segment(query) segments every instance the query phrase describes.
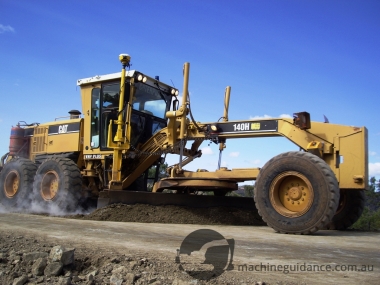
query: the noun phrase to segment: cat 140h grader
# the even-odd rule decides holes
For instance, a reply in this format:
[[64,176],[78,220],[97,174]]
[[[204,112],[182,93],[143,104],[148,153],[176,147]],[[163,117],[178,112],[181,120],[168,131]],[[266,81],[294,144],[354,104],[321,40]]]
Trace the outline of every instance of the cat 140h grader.
[[[82,113],[76,110],[70,111],[70,117],[43,124],[19,122],[17,126],[12,128],[9,152],[1,158],[0,189],[0,201],[3,207],[11,208],[28,205],[34,200],[45,206],[54,205],[66,210],[75,210],[80,200],[93,198],[101,205],[118,202],[133,203],[194,205],[200,207],[219,205],[243,207],[252,204],[248,207],[256,208],[266,223],[278,232],[308,234],[327,227],[342,229],[349,227],[360,217],[364,204],[364,190],[368,187],[367,132],[366,127],[355,127],[310,121],[310,115],[306,112],[295,113],[293,118],[276,118],[256,120],[229,121],[228,114],[230,87],[225,90],[224,113],[220,121],[208,123],[195,122],[191,113],[188,89],[190,64],[185,62],[183,69],[184,80],[181,104],[177,98],[178,90],[139,71],[129,70],[130,56],[122,53],[119,57],[123,67],[121,72],[78,80],[77,85],[81,88]],[[211,141],[219,145],[220,155],[225,147],[227,139],[235,139],[283,136],[298,146],[300,150],[283,153],[270,159],[262,168],[250,168],[228,169],[220,166],[216,171],[187,171],[183,167],[203,154],[199,148],[204,141]],[[253,199],[224,196],[229,192],[236,190],[239,182],[256,180]],[[166,154],[178,154],[179,163],[168,167],[166,177],[160,178],[160,166],[164,163]],[[151,191],[147,191],[147,182],[153,179],[154,183]],[[205,191],[212,191],[214,195],[199,195]]]

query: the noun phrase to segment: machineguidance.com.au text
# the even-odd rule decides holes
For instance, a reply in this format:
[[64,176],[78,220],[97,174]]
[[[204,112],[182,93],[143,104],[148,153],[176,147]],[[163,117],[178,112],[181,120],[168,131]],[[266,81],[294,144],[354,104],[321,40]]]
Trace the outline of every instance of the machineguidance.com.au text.
[[237,265],[238,271],[259,272],[281,272],[285,274],[292,272],[344,272],[352,271],[357,272],[370,272],[374,271],[374,265],[351,265],[329,264],[325,264],[321,265],[301,263],[293,264],[278,265],[259,263],[261,264],[249,264]]

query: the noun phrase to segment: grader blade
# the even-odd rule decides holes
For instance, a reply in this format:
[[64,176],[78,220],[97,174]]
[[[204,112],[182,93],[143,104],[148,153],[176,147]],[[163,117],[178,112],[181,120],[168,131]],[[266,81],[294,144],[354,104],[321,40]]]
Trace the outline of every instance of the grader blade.
[[212,191],[217,196],[221,196],[222,193],[226,194],[227,192],[237,190],[238,188],[236,181],[226,179],[218,178],[214,178],[200,177],[197,176],[193,177],[184,177],[164,178],[154,184],[152,192],[161,192],[165,189],[169,190],[171,189],[179,191],[195,191],[199,190],[204,191]]
[[128,204],[147,204],[156,206],[163,205],[169,205],[186,206],[198,208],[217,207],[229,207],[245,209],[250,209],[256,211],[256,209],[253,198],[244,197],[222,196],[203,195],[183,194],[161,193],[134,191],[129,191],[111,190],[106,192],[108,197],[98,197],[98,208],[117,203]]

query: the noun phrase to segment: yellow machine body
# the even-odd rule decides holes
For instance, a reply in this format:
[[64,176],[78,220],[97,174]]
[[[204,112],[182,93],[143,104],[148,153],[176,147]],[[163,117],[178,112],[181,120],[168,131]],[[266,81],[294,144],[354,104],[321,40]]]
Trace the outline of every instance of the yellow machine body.
[[[365,190],[368,186],[368,133],[366,127],[356,127],[311,121],[309,112],[294,113],[294,118],[276,118],[257,120],[230,121],[228,115],[231,87],[227,87],[225,91],[223,117],[219,122],[197,122],[192,119],[188,94],[190,63],[185,63],[183,71],[184,79],[181,104],[177,101],[178,90],[160,81],[135,70],[128,70],[130,57],[122,54],[119,58],[123,66],[122,72],[77,80],[81,92],[82,112],[72,110],[69,118],[59,118],[52,122],[25,126],[25,143],[28,150],[12,156],[3,156],[0,177],[0,185],[5,201],[14,199],[22,189],[18,189],[21,182],[32,183],[34,172],[43,177],[41,184],[34,183],[35,191],[41,193],[44,201],[50,202],[56,200],[64,205],[65,195],[60,196],[60,188],[69,189],[75,187],[82,197],[108,197],[111,192],[128,193],[122,190],[147,190],[147,181],[154,181],[151,192],[161,192],[166,189],[194,195],[204,191],[213,191],[215,195],[223,195],[237,189],[237,183],[258,179],[255,200],[261,214],[266,211],[263,205],[271,204],[278,217],[273,223],[265,212],[262,217],[279,232],[313,233],[332,219],[331,212],[349,207],[347,192]],[[204,141],[210,141],[219,145],[220,154],[225,149],[230,139],[236,139],[283,136],[299,147],[300,152],[284,154],[274,158],[262,168],[249,168],[227,169],[219,166],[216,171],[187,171],[183,167],[202,155],[200,147]],[[316,221],[317,226],[312,225],[281,228],[290,221],[281,221],[282,218],[300,219],[312,211],[313,203],[325,203],[321,211],[330,207],[329,212]],[[159,179],[159,170],[167,153],[179,155],[179,162],[167,168],[166,178]],[[21,171],[16,164],[17,159],[28,165],[28,177],[22,180]],[[67,185],[62,177],[68,172],[74,172]],[[161,198],[160,193],[152,193],[153,200]],[[303,174],[302,165],[313,170]],[[149,177],[151,168],[155,169],[155,177]],[[185,148],[188,142],[192,142],[191,148]],[[331,199],[333,206],[326,206]],[[308,224],[305,220],[298,224]],[[319,183],[317,179],[325,181]]]

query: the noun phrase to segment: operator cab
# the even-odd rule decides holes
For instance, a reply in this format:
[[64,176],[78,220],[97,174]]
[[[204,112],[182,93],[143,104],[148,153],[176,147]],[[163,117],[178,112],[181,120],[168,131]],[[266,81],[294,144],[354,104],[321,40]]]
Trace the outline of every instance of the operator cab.
[[[131,145],[135,147],[146,142],[150,138],[158,131],[167,126],[166,112],[170,110],[173,95],[179,94],[177,90],[159,81],[158,78],[154,79],[144,75],[136,71],[128,71],[126,75],[124,90],[124,99],[122,112],[124,125],[123,132],[128,119],[128,102],[130,102],[130,96],[133,96],[131,106],[132,111],[130,116],[131,134]],[[91,95],[91,149],[98,148],[102,150],[108,150],[107,143],[109,125],[111,120],[115,122],[118,118],[120,91],[120,73],[98,76],[78,81],[78,85],[96,81],[100,83],[100,87],[92,88]],[[112,124],[112,137],[116,135],[117,124]],[[115,79],[109,80],[110,76]]]

